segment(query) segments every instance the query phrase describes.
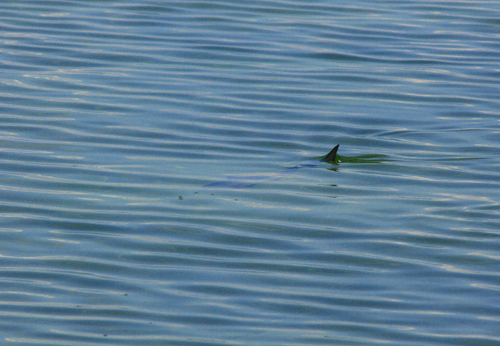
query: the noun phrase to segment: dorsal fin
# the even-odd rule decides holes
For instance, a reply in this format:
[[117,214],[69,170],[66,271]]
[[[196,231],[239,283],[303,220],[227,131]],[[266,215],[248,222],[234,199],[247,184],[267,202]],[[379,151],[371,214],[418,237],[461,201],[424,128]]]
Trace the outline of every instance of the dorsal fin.
[[326,155],[327,156],[320,161],[331,162],[335,162],[336,157],[339,146],[340,145],[337,145]]

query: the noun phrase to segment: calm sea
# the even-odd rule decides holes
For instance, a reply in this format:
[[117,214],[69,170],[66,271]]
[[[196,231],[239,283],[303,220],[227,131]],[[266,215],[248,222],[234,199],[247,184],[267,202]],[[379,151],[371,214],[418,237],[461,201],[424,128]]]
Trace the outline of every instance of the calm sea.
[[[418,0],[400,1],[249,1],[5,0],[0,3],[0,344],[5,345],[257,345],[391,345],[500,346],[500,1],[471,1]],[[337,143],[341,145],[336,162],[319,162]]]

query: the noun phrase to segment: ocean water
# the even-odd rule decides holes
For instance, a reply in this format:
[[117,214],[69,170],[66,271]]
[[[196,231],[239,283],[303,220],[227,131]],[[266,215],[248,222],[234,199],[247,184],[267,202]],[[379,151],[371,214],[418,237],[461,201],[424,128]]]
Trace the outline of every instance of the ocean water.
[[[500,345],[500,3],[496,1],[153,1],[26,0],[0,2],[0,344],[5,345],[273,345]],[[318,161],[336,145],[340,145],[336,162]]]

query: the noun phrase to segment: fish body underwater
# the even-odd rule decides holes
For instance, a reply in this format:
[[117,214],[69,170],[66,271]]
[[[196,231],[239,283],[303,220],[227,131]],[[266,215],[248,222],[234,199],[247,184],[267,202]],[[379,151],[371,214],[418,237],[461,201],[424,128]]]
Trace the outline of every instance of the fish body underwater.
[[302,164],[304,165],[295,166],[277,173],[266,175],[253,176],[245,177],[230,177],[224,181],[220,181],[205,185],[203,186],[206,188],[214,188],[237,189],[247,188],[252,187],[260,183],[279,180],[285,176],[303,168],[312,168],[317,166],[320,162],[324,162],[335,163],[339,146],[340,145],[336,145],[327,155],[320,159],[318,163]]

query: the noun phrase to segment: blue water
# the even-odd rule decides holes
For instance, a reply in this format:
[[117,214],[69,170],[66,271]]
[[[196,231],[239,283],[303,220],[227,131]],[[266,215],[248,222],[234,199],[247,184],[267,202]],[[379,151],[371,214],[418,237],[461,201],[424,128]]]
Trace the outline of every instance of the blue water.
[[[2,1],[0,5],[0,344],[12,345],[500,345],[500,3],[496,1],[132,1],[27,1]],[[207,189],[203,187],[220,181],[254,181],[254,177],[267,177],[244,188]],[[337,144],[341,144],[337,163],[316,162]],[[287,175],[280,173],[299,165],[311,165]]]

